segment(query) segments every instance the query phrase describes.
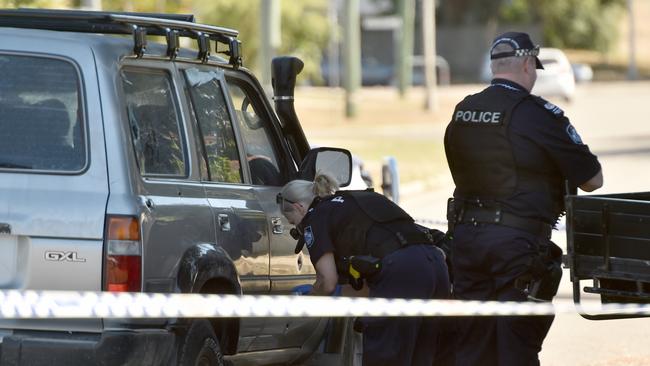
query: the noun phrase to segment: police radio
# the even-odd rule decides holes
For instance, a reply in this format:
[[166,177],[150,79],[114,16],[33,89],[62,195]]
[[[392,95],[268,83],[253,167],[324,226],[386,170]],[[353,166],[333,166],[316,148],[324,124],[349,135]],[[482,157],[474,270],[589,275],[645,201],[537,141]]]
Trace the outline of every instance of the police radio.
[[370,277],[381,271],[381,259],[374,257],[365,255],[363,256],[352,256],[348,258],[348,280],[351,287],[358,291],[363,287],[363,279]]

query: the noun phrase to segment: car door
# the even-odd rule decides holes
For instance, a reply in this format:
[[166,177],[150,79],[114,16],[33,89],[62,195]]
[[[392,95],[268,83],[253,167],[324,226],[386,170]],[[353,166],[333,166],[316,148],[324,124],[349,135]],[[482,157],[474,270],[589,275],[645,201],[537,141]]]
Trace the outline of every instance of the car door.
[[[217,244],[224,248],[232,259],[240,277],[243,294],[266,294],[270,291],[269,270],[269,237],[265,213],[253,188],[246,183],[242,160],[243,151],[233,124],[223,89],[223,71],[216,67],[189,65],[181,68],[186,85],[186,93],[191,105],[192,119],[196,122],[201,148],[201,174],[206,195],[213,213],[216,231]],[[250,350],[259,334],[265,319],[245,318],[240,321],[240,338],[237,352],[244,352]]]
[[[267,225],[270,235],[270,276],[271,294],[289,294],[292,288],[298,285],[314,283],[315,271],[306,248],[297,253],[294,253],[296,242],[288,233],[291,226],[281,213],[275,199],[283,185],[294,175],[296,163],[292,160],[286,146],[283,142],[271,110],[253,80],[243,73],[227,72],[226,77],[228,92],[242,144],[246,158],[243,167],[259,203],[266,214]],[[312,318],[273,318],[266,321],[263,331],[256,341],[256,349],[267,349],[293,347],[299,347],[309,335],[313,333],[320,320]]]

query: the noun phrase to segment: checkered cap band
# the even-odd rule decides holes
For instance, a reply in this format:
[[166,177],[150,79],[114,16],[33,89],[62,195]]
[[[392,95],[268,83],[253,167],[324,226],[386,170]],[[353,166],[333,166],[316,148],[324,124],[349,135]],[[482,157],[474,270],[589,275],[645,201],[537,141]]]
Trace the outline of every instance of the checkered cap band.
[[534,47],[536,48],[530,49],[518,49],[511,51],[491,54],[490,58],[492,59],[496,59],[508,57],[514,57],[533,56],[537,57],[539,54],[539,46]]
[[539,46],[538,46],[533,49],[521,49],[515,50],[515,52],[514,56],[518,57],[525,56],[538,56],[539,54]]
[[[532,48],[520,48],[520,45],[515,41],[511,39],[505,38],[494,43],[490,51],[490,59],[496,59],[508,57],[514,57],[533,56],[537,57],[539,54],[539,46],[535,46]],[[513,47],[512,51],[501,52],[497,53],[493,53],[496,46],[503,43],[509,43]]]

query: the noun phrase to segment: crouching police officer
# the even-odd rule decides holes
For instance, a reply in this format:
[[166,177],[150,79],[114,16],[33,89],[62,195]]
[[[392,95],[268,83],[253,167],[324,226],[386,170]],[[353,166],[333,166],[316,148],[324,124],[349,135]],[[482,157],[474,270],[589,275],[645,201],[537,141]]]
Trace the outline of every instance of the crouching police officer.
[[[395,204],[382,195],[369,191],[337,191],[338,186],[335,180],[328,175],[318,174],[313,182],[302,180],[294,180],[285,185],[278,196],[283,214],[302,233],[301,238],[307,246],[316,271],[317,278],[312,291],[312,295],[331,295],[338,284],[349,281],[358,291],[365,280],[369,288],[369,297],[423,299],[439,298],[444,300],[450,296],[450,286],[444,256],[434,245],[428,229],[416,225],[411,217]],[[413,317],[397,318],[365,318],[360,320],[363,336],[363,365],[434,365],[439,337],[440,319],[429,317],[417,318]]]
[[[551,301],[557,290],[561,274],[560,262],[561,250],[550,241],[552,227],[563,212],[563,194],[567,188],[572,192],[578,187],[585,191],[592,191],[602,186],[603,181],[601,167],[597,159],[583,142],[560,108],[530,93],[536,80],[536,69],[543,68],[537,56],[539,49],[525,33],[509,32],[495,38],[490,51],[493,79],[490,86],[477,94],[468,96],[457,105],[445,135],[445,148],[450,170],[456,186],[450,220],[455,226],[453,233],[452,260],[455,297],[462,300],[535,301]],[[538,354],[554,317],[513,317],[459,319],[457,365],[539,365]]]

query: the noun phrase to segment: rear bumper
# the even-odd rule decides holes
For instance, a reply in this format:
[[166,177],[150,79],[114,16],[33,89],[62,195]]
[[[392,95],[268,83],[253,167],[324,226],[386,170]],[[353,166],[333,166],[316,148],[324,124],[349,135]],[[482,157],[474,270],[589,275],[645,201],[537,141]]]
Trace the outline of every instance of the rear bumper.
[[0,365],[45,365],[49,366],[64,365],[168,365],[175,355],[174,334],[165,330],[109,331],[100,334],[84,333],[52,332],[34,331],[20,332],[4,337],[0,346]]

